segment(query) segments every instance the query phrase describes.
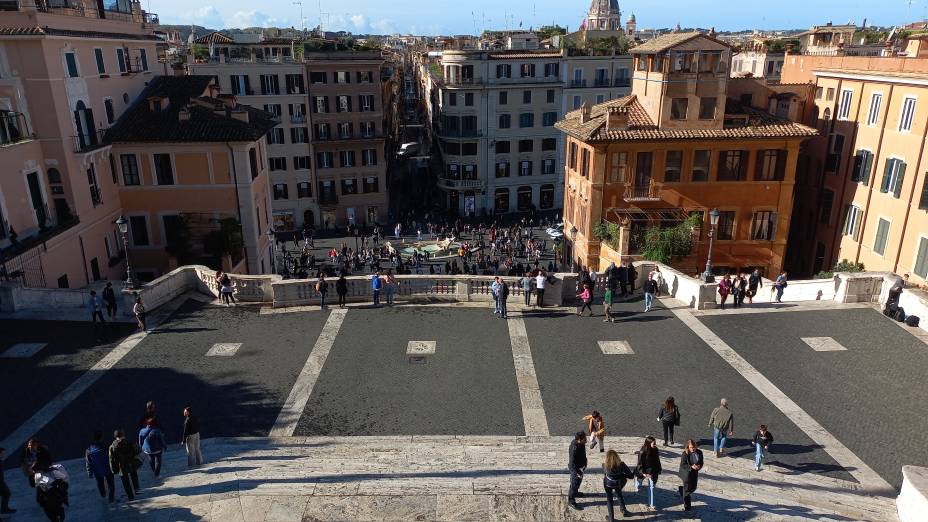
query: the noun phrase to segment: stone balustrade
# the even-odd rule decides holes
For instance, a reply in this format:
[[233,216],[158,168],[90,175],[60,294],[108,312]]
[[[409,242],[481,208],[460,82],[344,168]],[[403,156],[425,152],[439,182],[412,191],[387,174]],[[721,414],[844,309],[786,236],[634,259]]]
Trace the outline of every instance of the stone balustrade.
[[903,483],[896,501],[899,522],[920,522],[924,521],[928,512],[928,468],[912,466],[903,466],[902,470],[903,478]]

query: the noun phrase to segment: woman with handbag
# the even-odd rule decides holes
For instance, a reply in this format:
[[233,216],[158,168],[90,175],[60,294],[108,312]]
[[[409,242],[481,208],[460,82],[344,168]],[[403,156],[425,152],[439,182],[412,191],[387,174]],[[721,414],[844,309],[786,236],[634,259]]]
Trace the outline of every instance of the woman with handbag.
[[679,475],[683,484],[678,487],[678,491],[683,499],[684,506],[684,510],[689,511],[691,508],[691,494],[696,491],[698,482],[698,474],[704,463],[702,451],[698,449],[696,442],[692,439],[688,439],[681,457]]
[[675,403],[674,397],[670,396],[662,403],[657,419],[662,425],[663,430],[664,446],[674,446],[674,427],[679,426],[680,420],[680,415],[679,410]]
[[591,318],[594,315],[591,307],[592,299],[592,294],[591,290],[592,286],[590,283],[584,283],[582,291],[576,296],[581,301],[581,306],[577,313],[578,316],[582,316],[583,310],[589,310],[590,316]]
[[607,499],[608,522],[614,522],[614,503],[613,496],[617,497],[618,501],[623,517],[631,516],[626,507],[622,491],[628,479],[635,475],[621,459],[615,450],[610,450],[606,453],[603,467],[604,473],[603,484]]

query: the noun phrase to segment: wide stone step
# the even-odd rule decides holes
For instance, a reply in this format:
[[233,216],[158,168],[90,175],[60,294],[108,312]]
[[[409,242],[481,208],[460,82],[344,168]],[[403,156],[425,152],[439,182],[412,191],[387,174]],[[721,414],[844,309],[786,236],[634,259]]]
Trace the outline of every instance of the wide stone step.
[[[407,436],[403,437],[315,437],[210,439],[203,442],[206,465],[187,469],[185,453],[174,446],[166,454],[162,479],[156,482],[147,466],[141,469],[142,493],[133,503],[111,506],[99,498],[94,481],[86,478],[81,460],[64,462],[72,477],[69,520],[161,520],[260,521],[398,520],[605,520],[607,502],[602,490],[601,453],[593,450],[583,486],[582,511],[572,511],[566,504],[568,477],[566,470],[568,437],[495,437]],[[863,495],[854,483],[811,474],[791,475],[772,466],[756,473],[746,459],[718,458],[706,452],[706,465],[700,479],[691,516],[703,520],[896,520],[893,499]],[[656,502],[660,514],[672,517],[685,515],[676,492],[679,448],[662,448],[662,463],[666,471],[657,481]],[[20,510],[15,520],[42,520],[32,492],[15,471],[7,475],[14,493],[13,506]],[[629,509],[636,518],[654,518],[647,508],[647,488],[635,493],[631,483],[623,490]],[[607,444],[632,465],[641,438],[607,438]]]

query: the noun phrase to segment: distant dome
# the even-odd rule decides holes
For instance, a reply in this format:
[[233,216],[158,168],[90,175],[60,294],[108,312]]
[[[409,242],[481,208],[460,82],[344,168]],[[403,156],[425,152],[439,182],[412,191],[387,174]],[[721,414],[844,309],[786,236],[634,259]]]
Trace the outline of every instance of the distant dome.
[[619,7],[618,0],[592,0],[588,13],[587,22],[587,30],[621,30],[621,12]]

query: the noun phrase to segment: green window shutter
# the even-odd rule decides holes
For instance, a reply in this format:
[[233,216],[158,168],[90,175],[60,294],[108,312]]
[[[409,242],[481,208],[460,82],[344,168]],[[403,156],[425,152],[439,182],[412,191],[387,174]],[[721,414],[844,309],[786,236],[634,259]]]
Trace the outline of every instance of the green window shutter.
[[923,187],[918,208],[924,210],[928,210],[928,176],[923,183]]
[[884,173],[881,184],[880,191],[884,193],[888,192],[890,188],[890,180],[892,169],[893,164],[893,160],[887,158],[884,169]]
[[928,239],[924,238],[921,238],[919,244],[914,268],[914,272],[922,278],[928,278]]
[[900,198],[906,167],[906,163],[899,161],[900,164],[893,189],[893,194],[895,198]]
[[869,182],[870,173],[872,168],[874,157],[873,153],[869,151],[862,151],[866,154],[864,159],[863,164],[860,181],[866,186]]

